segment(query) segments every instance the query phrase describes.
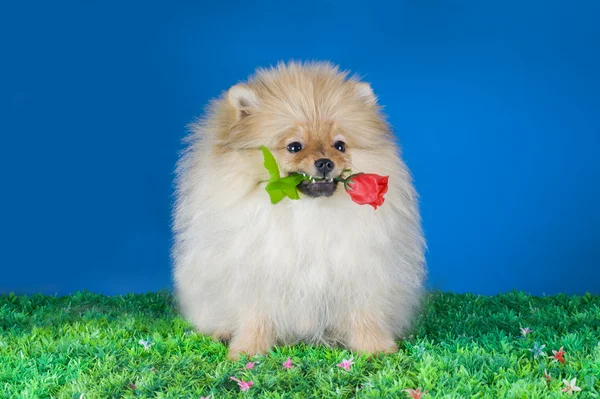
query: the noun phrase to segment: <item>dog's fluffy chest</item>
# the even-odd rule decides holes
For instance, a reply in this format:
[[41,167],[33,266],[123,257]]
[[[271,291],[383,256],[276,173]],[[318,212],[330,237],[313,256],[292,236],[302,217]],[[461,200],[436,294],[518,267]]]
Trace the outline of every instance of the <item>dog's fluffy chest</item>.
[[253,253],[253,258],[258,258],[267,263],[277,265],[278,270],[290,267],[297,270],[308,270],[314,265],[329,265],[329,269],[340,267],[342,262],[348,267],[372,257],[378,246],[388,239],[382,219],[371,207],[362,207],[352,202],[345,196],[338,195],[331,198],[317,199],[304,199],[271,205],[263,200],[239,214],[246,214],[243,225],[235,228],[238,242],[250,240],[253,246],[247,249]]
[[[385,231],[382,227],[380,218],[372,208],[362,207],[353,203],[346,197],[337,197],[315,200],[307,199],[274,205],[261,203],[248,214],[243,228],[236,232],[239,242],[246,242],[244,259],[239,259],[248,266],[248,283],[260,287],[255,291],[264,307],[270,309],[272,315],[287,321],[290,333],[302,335],[309,331],[320,331],[331,324],[333,315],[344,314],[339,307],[351,306],[356,295],[364,290],[356,285],[375,286],[374,281],[381,279],[384,252]],[[278,298],[276,304],[272,298]]]

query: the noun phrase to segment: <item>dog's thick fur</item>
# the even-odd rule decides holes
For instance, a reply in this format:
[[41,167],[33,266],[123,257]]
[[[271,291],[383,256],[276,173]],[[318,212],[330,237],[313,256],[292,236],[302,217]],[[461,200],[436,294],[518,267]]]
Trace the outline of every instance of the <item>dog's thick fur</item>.
[[[193,125],[187,148],[179,161],[174,222],[175,244],[173,250],[176,293],[182,314],[194,324],[200,333],[230,340],[229,357],[236,360],[241,352],[250,355],[267,352],[274,344],[287,344],[299,341],[332,345],[340,344],[356,351],[370,353],[397,351],[395,339],[405,335],[419,308],[425,274],[424,245],[416,194],[410,175],[370,86],[326,63],[290,63],[257,72],[248,82],[234,86],[220,98],[212,102],[205,116]],[[376,210],[353,202],[340,183],[332,196],[315,198],[301,195],[300,200],[285,199],[274,206],[264,189],[269,176],[263,164],[261,144],[270,148],[279,163],[282,175],[299,171],[314,174],[314,159],[325,156],[334,160],[336,177],[343,169],[391,176],[384,204]],[[304,149],[294,155],[285,149],[291,140],[303,142]],[[331,145],[336,140],[343,140],[348,146],[344,154]]]

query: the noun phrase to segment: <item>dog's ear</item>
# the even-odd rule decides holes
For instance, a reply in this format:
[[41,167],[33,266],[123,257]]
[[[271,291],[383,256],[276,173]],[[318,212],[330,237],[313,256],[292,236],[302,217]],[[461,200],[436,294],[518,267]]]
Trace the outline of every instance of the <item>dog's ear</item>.
[[376,104],[377,100],[371,87],[368,83],[363,82],[359,82],[355,84],[355,91],[360,99],[367,105],[372,106]]
[[237,84],[229,89],[227,97],[230,105],[237,110],[238,120],[251,114],[256,110],[259,103],[257,96],[251,88],[244,84]]

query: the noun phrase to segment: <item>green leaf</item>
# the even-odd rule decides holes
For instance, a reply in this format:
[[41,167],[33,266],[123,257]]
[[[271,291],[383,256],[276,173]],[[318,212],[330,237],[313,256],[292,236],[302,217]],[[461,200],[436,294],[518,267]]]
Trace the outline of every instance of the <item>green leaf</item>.
[[286,185],[288,184],[284,185],[282,189],[287,196],[291,199],[293,200],[297,200],[299,199],[299,195],[297,189],[295,185]]
[[305,180],[310,180],[310,177],[301,175],[299,174],[293,174],[278,180],[286,184],[290,184],[291,185],[296,186],[300,183]]
[[280,172],[276,161],[273,155],[268,148],[263,145],[261,148],[264,158],[264,164],[265,168],[269,171],[270,177],[271,182],[278,180],[280,177]]
[[265,146],[260,146],[264,156],[264,166],[269,171],[270,177],[269,182],[265,188],[270,197],[272,204],[276,204],[286,197],[288,197],[293,200],[297,200],[300,198],[296,187],[304,180],[309,180],[309,177],[297,173],[281,178],[279,169],[276,161],[273,155]]
[[269,182],[267,185],[266,190],[269,194],[271,198],[271,202],[274,204],[282,200],[283,198],[288,197],[293,200],[299,200],[299,195],[296,186],[304,179],[299,176],[294,175],[279,179],[276,181]]
[[286,195],[282,189],[279,186],[278,182],[269,182],[265,188],[270,197],[272,205],[273,204],[275,204],[281,201]]

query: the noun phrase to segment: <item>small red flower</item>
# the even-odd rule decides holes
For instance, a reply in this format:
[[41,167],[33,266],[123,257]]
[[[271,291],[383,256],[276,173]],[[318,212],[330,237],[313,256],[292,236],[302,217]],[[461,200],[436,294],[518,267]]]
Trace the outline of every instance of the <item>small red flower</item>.
[[420,399],[427,393],[426,389],[425,391],[421,391],[421,388],[417,388],[416,390],[414,389],[404,389],[403,391],[407,393],[412,399]]
[[552,350],[554,356],[552,356],[548,357],[554,359],[557,361],[563,364],[565,364],[565,361],[564,356],[565,352],[563,351],[563,347],[562,347],[557,351]]
[[384,203],[384,194],[386,194],[388,190],[388,182],[389,176],[381,176],[376,174],[364,173],[360,173],[351,176],[344,180],[344,186],[353,201],[361,205],[371,205],[376,209]]

